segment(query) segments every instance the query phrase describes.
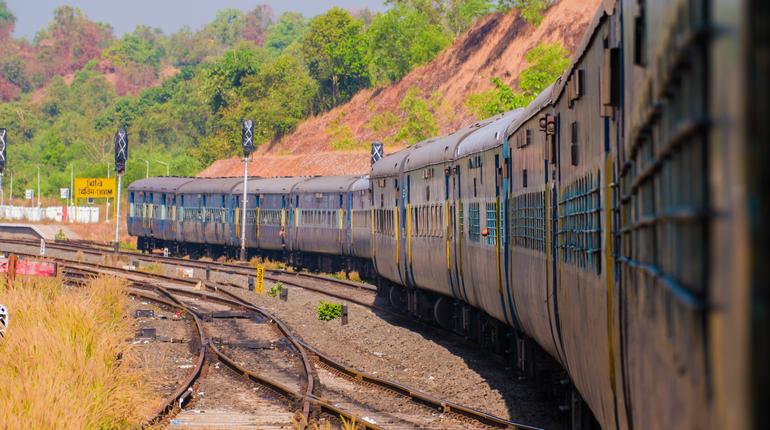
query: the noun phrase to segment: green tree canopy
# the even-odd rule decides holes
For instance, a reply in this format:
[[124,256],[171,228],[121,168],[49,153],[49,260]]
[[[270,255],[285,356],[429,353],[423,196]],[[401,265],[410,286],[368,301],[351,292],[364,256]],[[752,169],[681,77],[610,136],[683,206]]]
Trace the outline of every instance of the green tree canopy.
[[377,16],[367,31],[369,52],[368,59],[372,69],[371,74],[376,83],[386,83],[399,80],[416,66],[429,62],[439,52],[449,44],[450,38],[438,25],[430,23],[427,17],[415,9],[399,4],[384,13]]
[[279,17],[278,21],[269,27],[267,31],[267,35],[264,42],[265,47],[277,52],[281,52],[293,43],[301,40],[307,29],[308,22],[301,13],[290,12],[286,12]]
[[368,67],[366,61],[366,48],[362,22],[353,18],[347,11],[335,7],[311,20],[307,32],[302,41],[302,53],[308,65],[311,75],[320,83],[320,107],[329,108],[347,100],[360,89],[369,85]]
[[6,4],[5,0],[0,0],[0,34],[6,30],[8,34],[12,31],[16,21],[16,17],[11,13]]
[[232,46],[240,39],[246,23],[245,18],[240,10],[233,8],[229,8],[218,11],[216,17],[207,27],[208,30],[219,43],[226,46]]
[[165,54],[162,32],[158,29],[154,29],[144,26],[138,26],[133,32],[127,34],[105,51],[104,56],[112,59],[115,64],[124,65],[132,62],[138,64],[150,66],[154,69],[157,70]]

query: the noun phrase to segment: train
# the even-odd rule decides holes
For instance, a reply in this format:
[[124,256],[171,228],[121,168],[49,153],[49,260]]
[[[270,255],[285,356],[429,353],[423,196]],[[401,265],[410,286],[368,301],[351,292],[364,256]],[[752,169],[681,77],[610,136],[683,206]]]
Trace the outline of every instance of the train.
[[768,166],[767,123],[756,116],[767,111],[767,34],[768,4],[743,0],[604,0],[565,72],[528,106],[473,123],[450,134],[431,138],[377,160],[365,176],[248,178],[246,203],[242,201],[244,178],[148,178],[129,185],[128,230],[143,251],[167,247],[173,254],[237,257],[243,232],[248,255],[281,259],[308,270],[355,271],[377,282],[378,293],[398,309],[463,335],[511,359],[514,367],[531,377],[555,376],[570,387],[567,399],[573,428],[640,429],[760,428],[767,412],[768,314],[767,266],[761,257],[767,255],[767,188],[762,185],[762,167]]

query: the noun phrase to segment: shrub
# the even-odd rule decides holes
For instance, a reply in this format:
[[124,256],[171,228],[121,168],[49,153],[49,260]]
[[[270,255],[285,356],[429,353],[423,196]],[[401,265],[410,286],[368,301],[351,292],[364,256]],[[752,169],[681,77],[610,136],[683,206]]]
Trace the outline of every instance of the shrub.
[[280,295],[281,291],[283,290],[283,286],[282,282],[277,282],[270,287],[268,291],[268,296],[272,297],[276,297]]
[[54,237],[55,240],[58,241],[63,241],[68,239],[62,229],[59,229],[59,230]]
[[430,101],[422,98],[418,89],[413,87],[409,89],[399,105],[400,110],[404,113],[405,116],[402,127],[395,136],[396,141],[404,141],[408,144],[413,144],[419,142],[437,134],[438,132],[438,126],[434,117]]
[[497,77],[491,78],[495,88],[488,91],[472,94],[467,97],[465,103],[468,109],[480,119],[485,118],[526,106],[558,78],[569,65],[568,51],[558,42],[552,43],[541,43],[526,53],[525,58],[529,65],[519,76],[519,86],[521,91],[516,92]]
[[329,321],[341,317],[342,313],[342,305],[337,303],[333,303],[321,301],[318,307],[318,319],[324,321]]

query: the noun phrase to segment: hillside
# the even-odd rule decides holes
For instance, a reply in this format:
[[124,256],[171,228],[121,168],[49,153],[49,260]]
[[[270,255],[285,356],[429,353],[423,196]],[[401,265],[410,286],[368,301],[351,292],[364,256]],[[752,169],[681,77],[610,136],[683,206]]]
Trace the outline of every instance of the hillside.
[[[398,123],[404,119],[398,112],[399,104],[410,89],[416,88],[423,98],[437,100],[432,108],[440,134],[447,133],[477,119],[465,106],[466,96],[492,88],[491,77],[497,77],[510,86],[516,87],[519,75],[528,65],[523,55],[542,42],[559,42],[571,52],[575,49],[601,0],[562,0],[547,11],[541,24],[535,27],[525,22],[516,11],[494,14],[481,19],[468,31],[429,63],[412,71],[398,82],[382,89],[365,89],[356,94],[348,103],[300,123],[294,132],[268,145],[264,145],[254,154],[249,174],[261,176],[352,174],[365,173],[369,167],[369,142],[377,140],[389,141],[388,136],[395,133],[396,123],[384,128],[371,127],[374,120],[390,112],[400,116]],[[204,177],[241,175],[244,169],[239,158],[230,158],[216,161],[198,175]],[[341,130],[357,143],[353,151],[332,151],[332,144]],[[403,144],[386,144],[386,154],[399,149]]]

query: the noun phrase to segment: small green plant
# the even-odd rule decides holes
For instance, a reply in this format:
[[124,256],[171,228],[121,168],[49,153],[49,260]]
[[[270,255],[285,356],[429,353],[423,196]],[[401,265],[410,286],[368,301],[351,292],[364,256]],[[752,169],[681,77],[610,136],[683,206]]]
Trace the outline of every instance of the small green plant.
[[138,270],[145,273],[156,274],[163,274],[164,270],[164,269],[160,264],[156,263],[151,263],[149,264],[140,266]]
[[283,289],[283,284],[282,282],[278,282],[269,288],[268,292],[268,296],[272,297],[276,297],[280,295],[280,294]]
[[54,239],[57,241],[64,241],[68,239],[62,229],[59,229],[59,230],[55,235]]
[[136,244],[132,241],[128,240],[130,241],[120,241],[119,244],[119,249],[121,250],[132,251],[137,249]]
[[343,121],[342,115],[329,122],[326,132],[332,137],[331,146],[333,150],[338,151],[352,150],[359,146],[359,142],[354,137],[348,125],[344,124]]
[[342,313],[342,304],[321,301],[317,309],[318,315],[319,320],[325,321],[329,321],[341,317]]

